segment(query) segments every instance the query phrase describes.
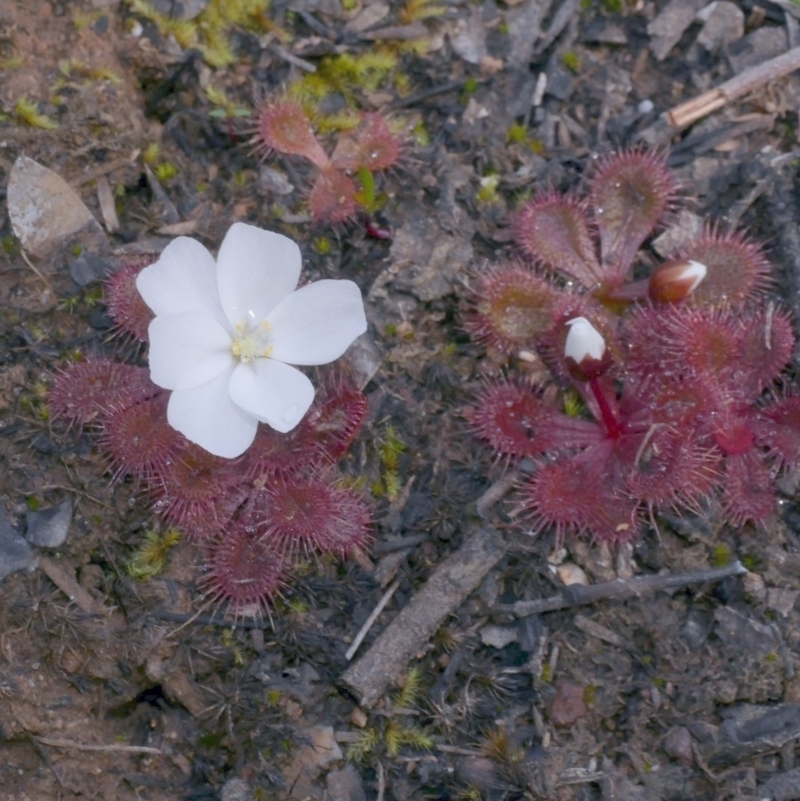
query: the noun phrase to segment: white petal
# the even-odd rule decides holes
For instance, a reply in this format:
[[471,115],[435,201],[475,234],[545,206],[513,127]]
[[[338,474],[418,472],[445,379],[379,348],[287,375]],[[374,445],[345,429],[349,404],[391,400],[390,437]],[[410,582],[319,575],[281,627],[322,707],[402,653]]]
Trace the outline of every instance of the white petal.
[[222,323],[225,319],[220,302],[216,279],[216,265],[209,251],[200,243],[188,237],[178,237],[167,245],[157,262],[142,270],[136,280],[137,289],[148,306],[158,315],[171,315],[192,309],[202,310]]
[[687,269],[684,271],[683,278],[691,278],[692,282],[686,294],[691,294],[707,276],[707,267],[703,264],[693,260],[689,260]]
[[180,314],[156,317],[148,326],[150,376],[152,381],[163,388],[175,390],[196,387],[206,383],[234,365],[235,361],[231,348],[231,337],[221,324],[202,311],[185,311]]
[[285,363],[299,365],[319,365],[329,363],[342,355],[356,338],[366,331],[366,320],[361,293],[356,284],[346,280],[323,280],[305,286],[293,293],[276,307],[267,317],[270,327],[269,342],[272,347],[271,357]]
[[241,223],[235,223],[226,234],[219,251],[217,263],[217,280],[222,306],[232,327],[242,321],[254,324],[264,319],[270,310],[293,291],[299,278],[301,266],[301,256],[299,248],[294,241],[280,234]]
[[602,336],[586,318],[578,317],[568,321],[566,325],[570,326],[565,343],[565,357],[570,357],[579,363],[587,357],[598,360],[602,359],[606,349],[606,343]]
[[283,433],[290,431],[298,424],[307,411],[314,398],[314,389],[309,379],[301,372],[290,366],[271,359],[257,359],[250,363],[240,364],[234,369],[229,386],[230,395],[234,402],[261,421],[266,423],[276,430]]
[[234,458],[242,454],[252,443],[255,437],[258,423],[254,417],[248,414],[231,400],[228,390],[230,371],[226,371],[213,380],[201,386],[173,392],[168,403],[167,416],[169,424],[191,441],[215,455],[227,458]]

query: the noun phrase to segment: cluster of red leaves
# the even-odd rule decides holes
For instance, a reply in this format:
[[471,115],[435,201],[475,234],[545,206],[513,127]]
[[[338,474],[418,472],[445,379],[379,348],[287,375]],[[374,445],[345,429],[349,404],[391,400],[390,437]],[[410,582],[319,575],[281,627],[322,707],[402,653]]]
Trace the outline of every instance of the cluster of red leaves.
[[[511,376],[481,389],[467,415],[477,435],[505,459],[533,458],[537,467],[521,491],[521,512],[537,531],[552,527],[559,536],[586,535],[610,542],[628,541],[639,533],[645,517],[664,509],[697,511],[715,497],[730,524],[763,523],[775,508],[774,478],[779,469],[800,467],[800,394],[779,384],[795,347],[789,318],[766,300],[770,268],[760,248],[738,234],[721,234],[711,227],[644,279],[630,280],[637,253],[672,202],[673,182],[661,156],[643,152],[625,152],[603,159],[591,174],[587,198],[547,192],[529,201],[514,220],[515,238],[524,256],[490,268],[477,278],[466,326],[479,341],[504,355],[537,350],[558,382],[581,396],[586,412],[572,417],[559,409],[552,395]],[[564,359],[567,321],[581,315],[602,334],[613,361],[609,371],[592,382],[576,380]],[[691,294],[666,285],[679,266],[692,260],[706,266],[706,277]]]
[[[238,459],[228,460],[214,456],[186,440],[166,422],[168,394],[151,383],[147,369],[111,359],[90,357],[70,365],[55,376],[47,398],[51,416],[79,427],[90,426],[99,432],[99,443],[115,481],[129,477],[146,496],[156,517],[203,546],[205,567],[203,581],[207,594],[216,601],[226,602],[233,616],[259,616],[290,582],[296,561],[328,553],[341,559],[367,543],[370,529],[369,512],[360,496],[338,477],[336,463],[350,447],[367,411],[365,396],[342,380],[326,376],[307,415],[294,430],[284,435],[262,425],[252,447]],[[145,263],[124,267],[106,283],[106,304],[122,335],[144,342],[151,313],[135,290],[135,278]]]
[[[332,154],[327,155],[313,132],[312,123],[300,105],[292,101],[284,100],[268,103],[259,110],[253,139],[257,151],[265,156],[275,152],[303,157],[312,163],[319,171],[308,198],[308,207],[312,217],[318,222],[335,224],[346,222],[355,216],[359,207],[370,211],[374,203],[373,173],[394,167],[401,157],[403,149],[402,142],[390,129],[385,117],[378,113],[364,113],[357,127],[340,135]],[[362,183],[361,187],[357,186],[356,178]]]

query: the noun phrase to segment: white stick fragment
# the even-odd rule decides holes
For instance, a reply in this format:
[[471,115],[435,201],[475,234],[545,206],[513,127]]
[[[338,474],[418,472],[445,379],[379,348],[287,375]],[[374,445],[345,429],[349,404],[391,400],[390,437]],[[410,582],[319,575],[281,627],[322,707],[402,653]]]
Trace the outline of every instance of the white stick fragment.
[[367,634],[400,585],[401,579],[397,578],[390,586],[372,612],[356,636],[345,656],[348,661],[352,659]]

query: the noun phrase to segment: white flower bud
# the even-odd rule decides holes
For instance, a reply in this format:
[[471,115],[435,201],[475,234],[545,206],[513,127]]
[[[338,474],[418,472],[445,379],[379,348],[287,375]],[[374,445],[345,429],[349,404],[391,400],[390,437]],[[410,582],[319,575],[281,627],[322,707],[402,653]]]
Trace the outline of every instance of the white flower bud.
[[564,355],[579,364],[586,359],[601,361],[606,351],[606,343],[602,336],[586,318],[578,317],[565,322],[570,328],[566,338]]

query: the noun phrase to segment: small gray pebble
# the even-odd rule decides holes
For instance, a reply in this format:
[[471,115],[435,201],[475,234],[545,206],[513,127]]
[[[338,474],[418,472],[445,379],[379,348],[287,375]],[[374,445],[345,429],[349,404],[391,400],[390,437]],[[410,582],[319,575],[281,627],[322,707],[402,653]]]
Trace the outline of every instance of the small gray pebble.
[[28,512],[26,518],[27,525],[26,538],[30,543],[37,546],[54,548],[59,547],[64,543],[67,537],[72,517],[73,507],[72,499],[68,498],[57,505],[45,510]]
[[89,254],[83,254],[74,260],[70,268],[70,273],[73,280],[80,286],[85,286],[95,281],[103,279],[113,272],[113,266],[107,261],[97,256]]
[[245,780],[238,778],[231,778],[225,782],[221,790],[221,801],[252,801],[253,796],[250,786]]
[[30,567],[35,557],[29,544],[20,536],[16,532],[10,523],[4,510],[0,509],[0,581],[13,572]]

